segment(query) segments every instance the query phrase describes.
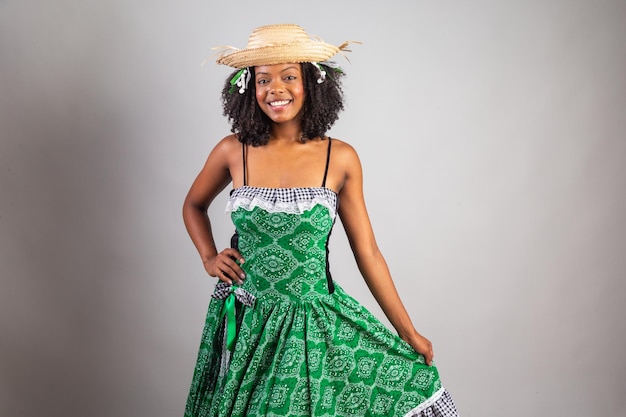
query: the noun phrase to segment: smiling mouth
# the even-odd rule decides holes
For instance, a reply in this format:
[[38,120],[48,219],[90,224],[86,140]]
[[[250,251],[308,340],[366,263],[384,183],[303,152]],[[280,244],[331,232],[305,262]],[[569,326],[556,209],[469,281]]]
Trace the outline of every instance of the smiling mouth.
[[291,100],[283,100],[279,101],[273,101],[269,103],[270,106],[275,107],[285,106],[291,102]]

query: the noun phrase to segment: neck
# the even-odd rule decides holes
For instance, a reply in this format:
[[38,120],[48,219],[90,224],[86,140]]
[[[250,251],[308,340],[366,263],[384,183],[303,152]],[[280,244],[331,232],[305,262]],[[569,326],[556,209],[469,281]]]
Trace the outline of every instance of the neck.
[[287,124],[273,124],[270,134],[270,140],[273,141],[289,142],[296,141],[300,142],[302,138],[302,132],[300,123],[291,123]]

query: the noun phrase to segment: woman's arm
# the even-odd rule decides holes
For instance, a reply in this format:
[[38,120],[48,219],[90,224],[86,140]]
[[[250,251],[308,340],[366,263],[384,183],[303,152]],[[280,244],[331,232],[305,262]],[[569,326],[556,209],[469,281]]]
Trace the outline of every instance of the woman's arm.
[[183,219],[188,232],[200,255],[206,271],[213,276],[232,285],[232,277],[237,283],[241,283],[245,276],[242,270],[235,261],[243,262],[241,255],[236,249],[228,248],[218,253],[213,236],[210,222],[207,211],[212,201],[231,181],[231,168],[234,163],[235,154],[242,155],[235,149],[241,149],[241,145],[234,136],[229,136],[220,141],[209,155],[204,166],[192,185],[185,199],[183,206]]
[[363,184],[361,164],[356,151],[349,145],[342,143],[340,151],[336,153],[339,165],[343,167],[345,174],[343,184],[340,193],[339,215],[343,224],[359,269],[367,285],[383,311],[402,339],[408,343],[419,353],[423,354],[428,365],[432,364],[433,351],[431,342],[416,331],[407,312],[401,301],[383,256],[378,248],[366,208],[363,193]]

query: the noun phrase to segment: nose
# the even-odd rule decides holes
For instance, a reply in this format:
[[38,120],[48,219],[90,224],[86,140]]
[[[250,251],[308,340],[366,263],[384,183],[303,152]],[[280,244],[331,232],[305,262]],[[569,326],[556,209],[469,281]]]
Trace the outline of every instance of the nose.
[[279,93],[284,91],[284,85],[282,81],[283,80],[275,80],[277,81],[273,81],[270,86],[270,93],[272,93],[272,94],[277,92]]

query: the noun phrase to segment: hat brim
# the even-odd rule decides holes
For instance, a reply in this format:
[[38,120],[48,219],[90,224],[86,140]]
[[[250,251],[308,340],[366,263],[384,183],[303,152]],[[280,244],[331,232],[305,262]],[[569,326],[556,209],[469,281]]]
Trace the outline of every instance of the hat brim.
[[263,46],[264,47],[250,48],[222,53],[216,61],[219,64],[225,65],[239,69],[249,67],[287,63],[318,62],[322,62],[327,60],[340,52],[340,48],[323,42],[317,42],[313,41],[307,44],[299,43],[293,43]]

